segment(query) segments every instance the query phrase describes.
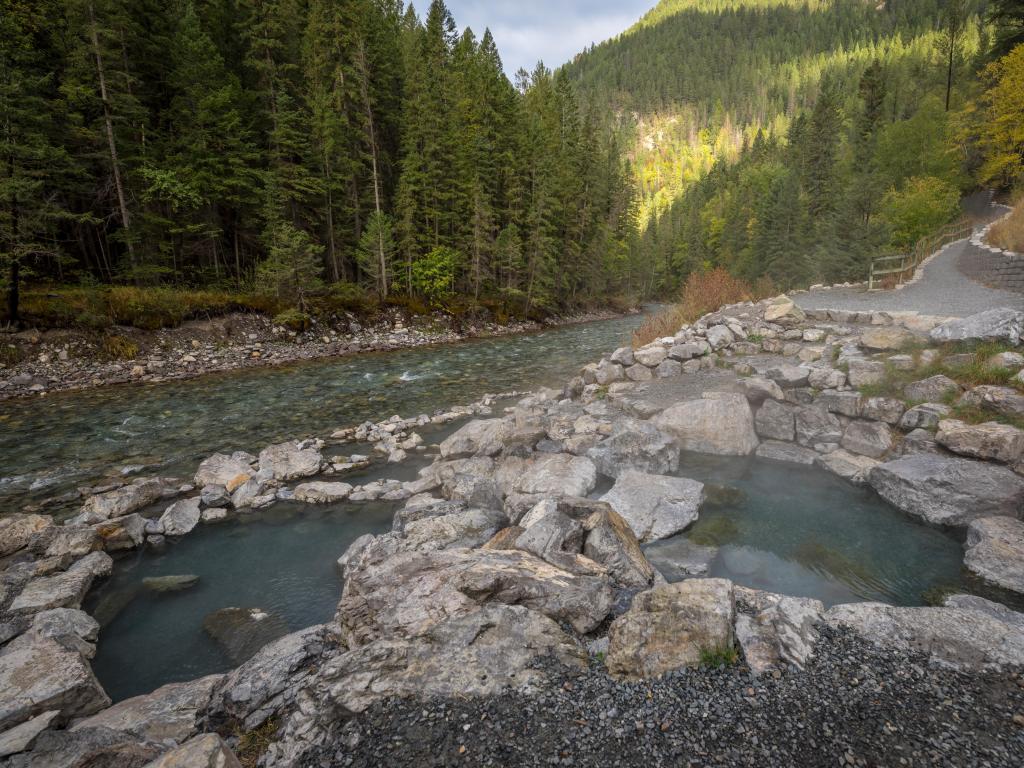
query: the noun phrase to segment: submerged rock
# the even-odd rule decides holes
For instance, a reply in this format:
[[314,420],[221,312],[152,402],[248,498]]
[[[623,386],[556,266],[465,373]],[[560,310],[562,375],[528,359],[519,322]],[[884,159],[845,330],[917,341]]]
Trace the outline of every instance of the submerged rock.
[[701,506],[705,499],[703,483],[689,479],[648,474],[634,470],[628,470],[621,473],[612,489],[600,498],[612,506],[629,525],[640,542],[645,543],[667,538],[684,530],[696,521]]
[[659,586],[636,596],[629,611],[614,621],[609,630],[609,649],[605,664],[612,675],[629,678],[642,678],[701,664],[703,654],[731,649],[733,644],[733,625],[735,613],[733,586],[730,581],[722,579],[704,579]]
[[718,555],[718,548],[714,546],[704,546],[694,543],[684,536],[678,536],[649,545],[643,549],[648,560],[667,582],[673,583],[692,577],[703,577],[708,575],[711,564]]
[[288,634],[287,623],[279,617],[262,609],[229,607],[215,611],[207,615],[203,621],[203,629],[222,647],[233,664],[240,664],[246,661],[267,644]]
[[142,580],[142,584],[144,588],[152,592],[161,593],[167,593],[181,591],[188,589],[196,585],[200,579],[199,575],[189,574],[173,575],[151,577],[147,577]]

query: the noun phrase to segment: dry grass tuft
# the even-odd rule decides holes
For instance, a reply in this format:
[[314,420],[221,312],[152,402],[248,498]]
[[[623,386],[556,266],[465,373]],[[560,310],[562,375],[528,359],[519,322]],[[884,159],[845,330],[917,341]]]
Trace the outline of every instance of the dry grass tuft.
[[1008,217],[994,225],[989,233],[988,240],[989,244],[999,248],[1006,249],[1019,253],[1024,253],[1024,198],[1017,202],[1016,207]]
[[777,290],[770,280],[763,278],[753,287],[744,281],[733,276],[721,266],[711,270],[692,273],[684,286],[679,303],[660,313],[649,318],[633,335],[633,347],[641,347],[659,338],[674,335],[682,325],[695,320],[726,305],[769,297],[776,294]]

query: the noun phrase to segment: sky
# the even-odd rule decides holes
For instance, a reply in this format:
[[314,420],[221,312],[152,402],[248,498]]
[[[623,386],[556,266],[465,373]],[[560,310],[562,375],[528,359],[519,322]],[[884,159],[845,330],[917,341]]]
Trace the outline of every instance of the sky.
[[[531,71],[539,59],[549,67],[553,69],[570,60],[574,55],[594,42],[600,42],[616,35],[630,26],[655,4],[658,0],[445,0],[460,29],[469,26],[480,38],[485,28],[490,28],[498,45],[506,72],[511,78],[520,67]],[[420,0],[414,4],[422,13],[429,4],[429,0]]]

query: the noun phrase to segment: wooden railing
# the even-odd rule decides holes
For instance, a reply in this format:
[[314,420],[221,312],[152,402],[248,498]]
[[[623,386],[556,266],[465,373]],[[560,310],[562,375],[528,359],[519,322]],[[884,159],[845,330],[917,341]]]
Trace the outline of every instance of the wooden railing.
[[923,261],[947,244],[969,237],[973,230],[971,222],[966,219],[961,219],[935,234],[927,236],[918,241],[909,253],[893,256],[879,257],[872,260],[868,284],[868,290],[891,288],[902,285],[911,277]]

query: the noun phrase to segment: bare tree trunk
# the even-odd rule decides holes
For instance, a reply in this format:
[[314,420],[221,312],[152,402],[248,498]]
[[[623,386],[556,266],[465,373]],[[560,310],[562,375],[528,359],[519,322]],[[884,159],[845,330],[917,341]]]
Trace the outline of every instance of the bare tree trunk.
[[[370,148],[372,177],[375,211],[379,219],[382,209],[382,199],[378,160],[378,149],[376,139],[374,115],[369,90],[369,75],[364,40],[360,37],[356,52],[356,64],[359,69],[360,77],[360,92],[367,121],[368,141]],[[377,246],[378,268],[378,288],[382,298],[387,298],[389,288],[387,276],[387,260],[385,251],[382,227],[378,225],[378,242]]]
[[90,23],[90,31],[99,84],[109,151],[122,223],[126,234],[125,241],[129,256],[129,261],[132,267],[136,266],[134,247],[132,240],[130,217],[128,209],[124,185],[122,180],[115,137],[102,57],[100,47],[93,3],[89,1],[88,8]]

